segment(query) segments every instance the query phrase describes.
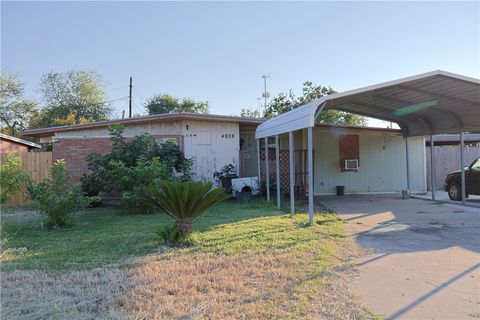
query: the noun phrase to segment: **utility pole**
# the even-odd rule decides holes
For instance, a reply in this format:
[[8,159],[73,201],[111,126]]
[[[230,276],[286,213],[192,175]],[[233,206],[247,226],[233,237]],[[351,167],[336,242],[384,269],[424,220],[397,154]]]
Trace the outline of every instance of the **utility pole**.
[[267,100],[270,94],[267,91],[267,78],[270,78],[270,74],[262,74],[262,77],[264,81],[264,93],[263,91],[262,96],[264,99],[264,105],[265,111],[266,113],[267,105]]
[[261,118],[262,116],[262,105],[261,101],[262,99],[263,98],[259,97],[255,99],[258,101],[258,111]]
[[130,77],[129,90],[129,118],[133,117],[132,116],[132,77]]

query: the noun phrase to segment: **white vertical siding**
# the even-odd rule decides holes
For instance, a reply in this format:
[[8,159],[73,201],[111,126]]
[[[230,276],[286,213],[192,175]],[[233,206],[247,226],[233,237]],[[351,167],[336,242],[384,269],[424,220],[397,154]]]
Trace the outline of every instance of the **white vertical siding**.
[[[344,185],[346,193],[388,192],[406,190],[406,157],[405,142],[403,137],[373,132],[359,133],[360,168],[359,172],[340,172],[339,156],[338,135],[334,133],[315,128],[314,133],[314,194],[334,194],[336,185]],[[410,170],[411,192],[426,190],[423,146],[424,142],[422,137],[409,138]]]
[[183,121],[182,126],[182,133],[185,145],[184,152],[186,157],[194,160],[193,169],[195,173],[195,179],[205,181],[214,181],[213,175],[214,171],[219,171],[224,165],[232,163],[238,169],[239,159],[239,123],[231,123],[204,121]]

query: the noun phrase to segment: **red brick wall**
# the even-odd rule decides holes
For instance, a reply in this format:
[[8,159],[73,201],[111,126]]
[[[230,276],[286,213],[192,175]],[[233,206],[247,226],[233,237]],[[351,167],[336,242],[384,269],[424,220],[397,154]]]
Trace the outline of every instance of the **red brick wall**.
[[70,176],[70,182],[74,183],[78,183],[83,174],[88,172],[87,164],[85,158],[92,153],[108,153],[111,149],[111,142],[110,138],[73,138],[71,139],[64,139],[54,142],[53,147],[53,160],[62,159],[66,160],[67,172]]
[[28,152],[28,147],[22,144],[17,143],[9,140],[4,139],[0,139],[0,153],[2,154],[11,153],[15,153],[15,154],[19,153]]

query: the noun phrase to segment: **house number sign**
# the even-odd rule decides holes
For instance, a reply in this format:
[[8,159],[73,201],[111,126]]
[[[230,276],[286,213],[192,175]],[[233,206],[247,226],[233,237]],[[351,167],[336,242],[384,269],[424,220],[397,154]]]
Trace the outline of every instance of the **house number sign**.
[[232,139],[234,138],[234,134],[232,133],[226,133],[228,134],[223,134],[222,133],[221,138],[228,139]]

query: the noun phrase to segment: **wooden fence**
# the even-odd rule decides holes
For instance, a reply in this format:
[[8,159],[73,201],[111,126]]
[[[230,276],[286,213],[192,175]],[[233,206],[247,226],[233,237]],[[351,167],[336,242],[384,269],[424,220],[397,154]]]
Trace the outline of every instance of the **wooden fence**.
[[[22,153],[18,154],[22,160],[22,167],[23,171],[30,175],[33,180],[38,182],[44,178],[48,177],[50,167],[52,163],[52,152],[30,152],[26,153]],[[29,200],[25,189],[14,196],[9,199],[8,204],[28,204]]]
[[[438,146],[434,147],[435,155],[435,190],[442,190],[446,176],[451,172],[461,169],[460,162],[460,149],[458,145],[456,146]],[[470,165],[480,154],[480,147],[464,147],[464,155],[465,161],[464,166]],[[428,190],[431,190],[430,179],[430,147],[426,147],[426,164],[427,182]]]

